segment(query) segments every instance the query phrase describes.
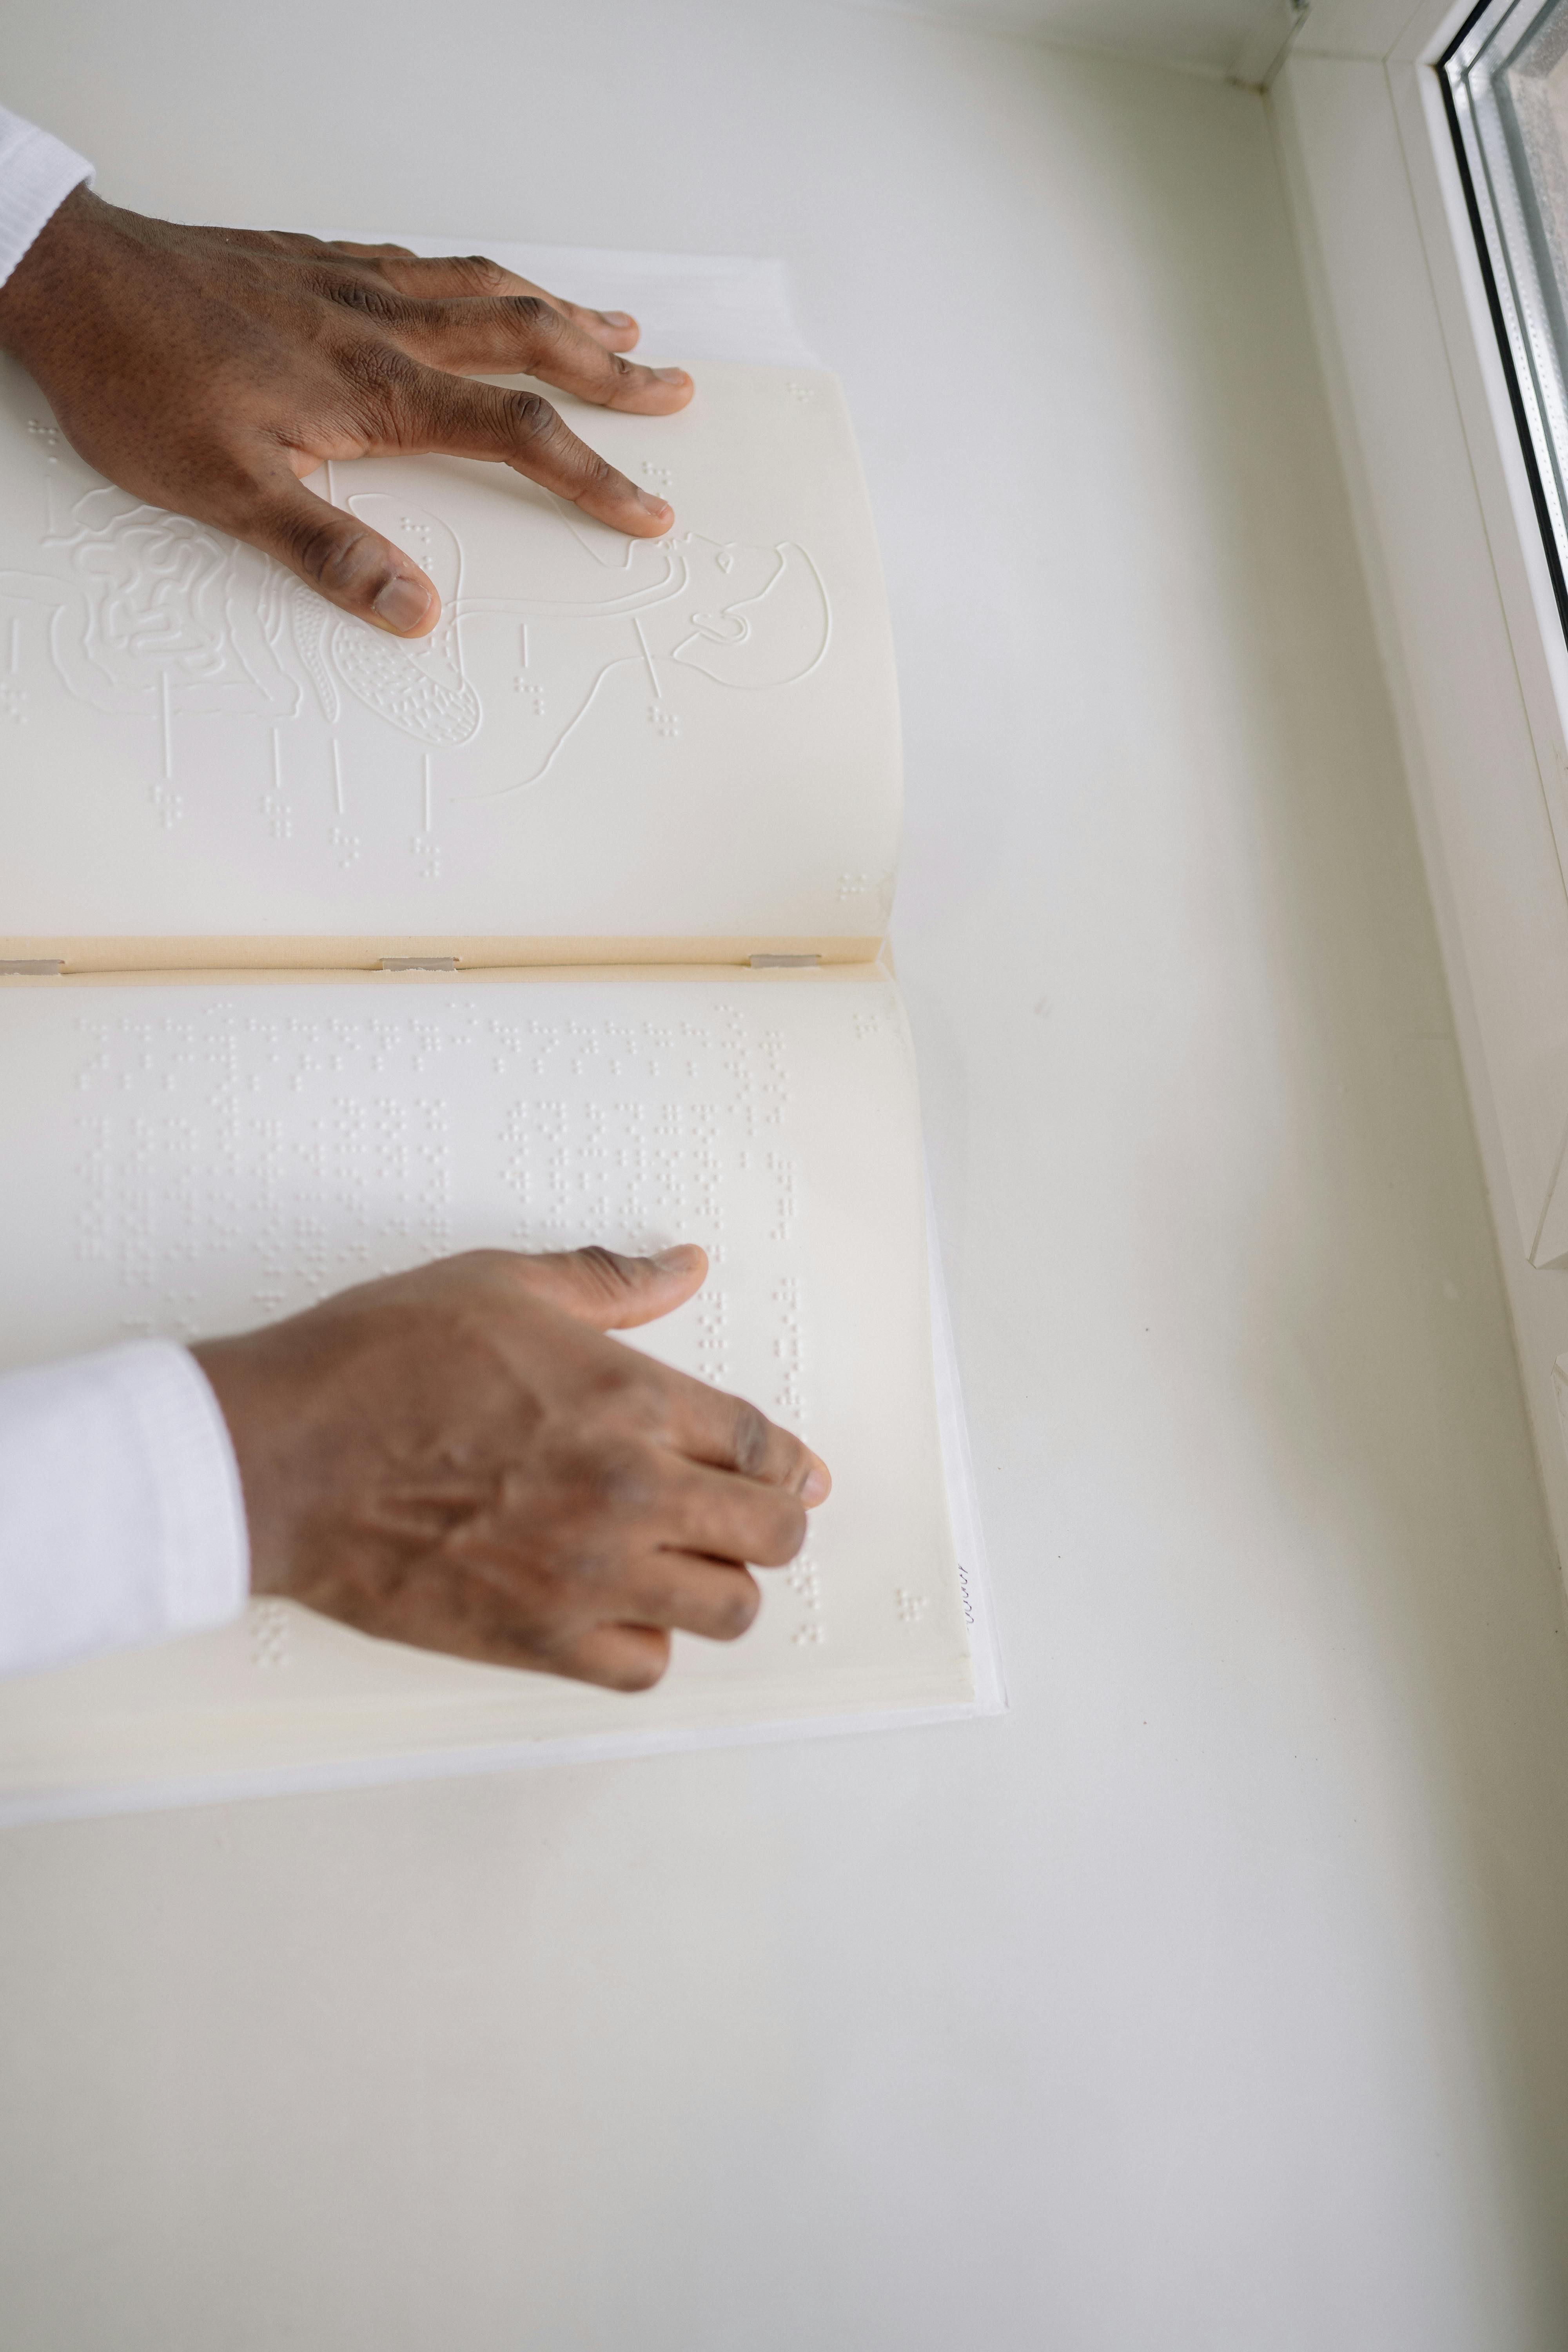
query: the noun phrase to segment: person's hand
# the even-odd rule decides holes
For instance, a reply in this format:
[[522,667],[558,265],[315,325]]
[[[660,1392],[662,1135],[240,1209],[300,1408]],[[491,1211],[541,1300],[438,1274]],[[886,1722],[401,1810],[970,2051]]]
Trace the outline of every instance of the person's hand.
[[146,501],[223,529],[271,554],[342,609],[399,635],[426,635],[440,615],[436,589],[406,552],[304,488],[300,479],[326,459],[434,451],[502,461],[629,535],[660,536],[674,520],[668,505],[637,488],[578,439],[542,395],[466,380],[476,373],[527,373],[608,407],[658,415],[684,406],[693,388],[684,371],[636,366],[617,355],[637,341],[635,320],[564,303],[484,258],[421,259],[397,247],[325,243],[308,236],[167,224],[107,205],[83,186],[65,200],[0,291],[0,341],[38,382],[70,444],[100,473]]
[[804,1542],[806,1509],[827,1495],[828,1473],[813,1453],[752,1406],[602,1336],[666,1315],[698,1290],[707,1270],[703,1251],[688,1246],[642,1259],[591,1249],[554,1256],[479,1251],[354,1288],[268,1328],[194,1348],[226,1419],[237,1457],[251,1538],[253,1591],[292,1598],[370,1633],[495,1664],[542,1669],[626,1690],[652,1685],[668,1664],[670,1629],[732,1640],[752,1622],[761,1595],[745,1565],[784,1566]]

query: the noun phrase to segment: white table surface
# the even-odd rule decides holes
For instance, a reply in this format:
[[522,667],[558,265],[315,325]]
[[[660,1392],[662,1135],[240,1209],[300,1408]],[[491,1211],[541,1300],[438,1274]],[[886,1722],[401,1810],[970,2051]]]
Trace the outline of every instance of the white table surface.
[[910,817],[896,942],[921,1050],[932,1160],[1014,1702],[1008,1719],[949,1729],[15,1832],[0,1842],[0,2255],[6,2352],[1513,2352],[1568,2339],[1568,1694],[1559,1610],[1446,1002],[1262,101],[1219,85],[868,12],[698,0],[212,6],[58,0],[8,15],[0,94],[97,157],[106,194],[193,217],[399,225],[574,244],[784,255],[809,337],[847,381],[879,519],[903,668]]

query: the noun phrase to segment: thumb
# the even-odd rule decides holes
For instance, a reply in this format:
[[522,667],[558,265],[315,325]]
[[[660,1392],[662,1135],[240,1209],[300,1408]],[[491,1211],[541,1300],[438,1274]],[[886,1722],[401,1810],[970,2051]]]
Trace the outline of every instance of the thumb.
[[440,600],[431,582],[408,555],[353,516],[328,503],[289,475],[261,488],[254,502],[236,518],[226,518],[231,530],[288,567],[329,601],[363,621],[397,635],[421,638],[433,628],[440,614]]
[[530,1255],[518,1260],[519,1271],[531,1293],[603,1331],[635,1328],[674,1311],[700,1288],[708,1273],[707,1255],[700,1246],[678,1245],[647,1256],[626,1256],[594,1245],[569,1253]]

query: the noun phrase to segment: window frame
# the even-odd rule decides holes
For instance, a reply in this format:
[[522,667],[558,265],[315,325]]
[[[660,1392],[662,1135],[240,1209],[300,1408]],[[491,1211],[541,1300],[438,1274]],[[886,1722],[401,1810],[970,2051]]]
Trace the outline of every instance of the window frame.
[[1471,0],[1320,0],[1269,97],[1437,925],[1545,1498],[1561,1560],[1568,1571],[1568,637],[1468,194],[1440,66],[1479,12]]

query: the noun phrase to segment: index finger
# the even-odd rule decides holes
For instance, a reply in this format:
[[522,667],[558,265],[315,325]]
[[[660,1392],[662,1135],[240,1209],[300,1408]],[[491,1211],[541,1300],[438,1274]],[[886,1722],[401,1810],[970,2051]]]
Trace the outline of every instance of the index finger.
[[541,299],[607,350],[621,352],[635,348],[640,331],[636,319],[622,310],[600,310],[561,297],[484,256],[421,257],[384,247],[374,257],[383,264],[380,273],[395,289],[422,299],[521,296]]
[[826,1498],[833,1484],[826,1464],[796,1436],[776,1424],[749,1402],[688,1375],[660,1366],[669,1388],[667,1403],[668,1442],[689,1459],[791,1492],[812,1508]]
[[537,295],[455,298],[414,298],[390,293],[374,296],[376,323],[410,354],[437,368],[462,374],[525,373],[600,405],[647,414],[667,414],[686,404],[692,394],[691,377],[679,368],[649,369],[609,352]]

